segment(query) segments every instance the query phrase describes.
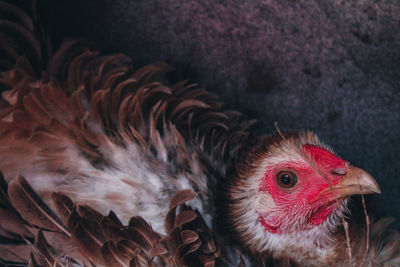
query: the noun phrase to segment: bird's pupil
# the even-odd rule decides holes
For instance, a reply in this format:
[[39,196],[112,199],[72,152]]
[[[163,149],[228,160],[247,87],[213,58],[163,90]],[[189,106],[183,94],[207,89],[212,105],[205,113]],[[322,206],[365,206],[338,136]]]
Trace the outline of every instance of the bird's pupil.
[[291,182],[291,177],[287,174],[285,174],[282,178],[282,183],[285,184],[290,184]]

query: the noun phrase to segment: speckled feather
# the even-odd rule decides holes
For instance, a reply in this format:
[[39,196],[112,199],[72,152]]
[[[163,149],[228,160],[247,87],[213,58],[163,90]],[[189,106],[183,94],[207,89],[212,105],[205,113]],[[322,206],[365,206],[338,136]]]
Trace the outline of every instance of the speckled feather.
[[[172,85],[160,78],[172,68],[163,63],[158,63],[135,70],[130,69],[130,59],[123,55],[104,56],[93,50],[83,41],[69,39],[52,57],[42,74],[40,66],[31,64],[31,58],[22,57],[16,58],[15,66],[1,74],[1,84],[4,89],[1,110],[0,149],[1,160],[0,167],[4,174],[6,183],[15,184],[8,193],[12,204],[9,209],[22,215],[29,223],[23,220],[19,225],[26,225],[49,231],[62,231],[73,241],[68,244],[78,247],[80,253],[86,255],[81,262],[106,263],[97,259],[98,253],[106,251],[108,256],[115,249],[102,234],[86,233],[99,227],[100,218],[113,211],[121,220],[120,226],[128,224],[134,214],[150,222],[159,235],[174,234],[169,244],[178,250],[177,242],[203,244],[207,245],[206,254],[200,252],[202,262],[212,263],[216,247],[208,242],[213,242],[212,231],[204,232],[212,223],[213,207],[203,205],[213,200],[216,187],[216,179],[224,174],[227,166],[226,159],[237,157],[239,144],[247,135],[246,129],[250,126],[249,122],[241,123],[236,112],[223,112],[217,98],[202,88],[182,82]],[[190,226],[183,227],[183,241],[178,237],[184,224],[164,228],[165,217],[174,218],[168,204],[173,195],[183,189],[192,189],[200,194],[184,208],[184,214],[192,214],[191,221],[201,220],[196,225],[201,225],[200,239],[196,239],[196,229],[190,231]],[[178,255],[190,255],[192,261],[197,249],[183,250],[186,246],[179,246],[176,260],[181,263],[187,262]],[[85,226],[81,226],[83,210],[94,210],[96,221],[82,222]],[[30,37],[37,37],[35,28],[27,27],[22,30]],[[21,191],[15,188],[29,189],[30,198],[21,200]],[[33,240],[40,240],[41,247],[48,247],[42,234]],[[56,256],[46,251],[45,256],[52,264]],[[29,22],[30,17],[21,10],[20,16]],[[41,58],[40,49],[35,49],[34,57]],[[31,258],[32,263],[41,261],[35,257]],[[4,9],[15,8],[10,5],[3,5]],[[20,53],[20,47],[16,47],[14,53]],[[58,216],[64,219],[64,225],[59,221]],[[77,203],[77,210],[71,208]]]
[[8,218],[7,222],[2,221],[1,230],[2,244],[0,248],[2,264],[9,265],[52,266],[173,266],[191,264],[199,264],[207,266],[214,266],[219,254],[210,230],[205,224],[198,212],[188,207],[185,203],[195,198],[197,194],[189,190],[177,192],[171,200],[166,221],[168,235],[158,234],[143,218],[135,216],[130,218],[129,223],[124,225],[111,210],[108,215],[103,215],[88,205],[77,205],[66,195],[59,193],[53,193],[52,198],[56,207],[55,213],[51,211],[21,175],[8,185],[0,174],[1,196],[0,202],[2,219]]
[[[22,57],[11,71],[2,73],[2,85],[11,89],[3,93],[1,143],[2,161],[0,166],[8,181],[18,174],[25,175],[34,188],[42,194],[47,202],[49,193],[55,190],[72,193],[72,198],[83,204],[89,204],[101,207],[105,213],[112,207],[125,221],[132,214],[144,215],[147,210],[161,210],[152,220],[159,220],[156,228],[161,231],[162,219],[166,212],[166,204],[175,191],[192,188],[201,193],[201,197],[206,202],[211,192],[207,188],[214,187],[216,176],[224,174],[226,167],[224,159],[236,157],[238,146],[246,135],[247,123],[239,124],[236,113],[219,111],[221,106],[215,96],[202,89],[182,82],[168,86],[159,81],[160,77],[172,68],[162,62],[131,71],[128,64],[129,60],[125,55],[103,56],[76,41],[68,41],[62,46],[48,64],[49,74],[38,77],[30,73],[31,65]],[[133,196],[135,205],[127,208],[123,200]],[[103,188],[110,188],[106,195],[99,197]]]

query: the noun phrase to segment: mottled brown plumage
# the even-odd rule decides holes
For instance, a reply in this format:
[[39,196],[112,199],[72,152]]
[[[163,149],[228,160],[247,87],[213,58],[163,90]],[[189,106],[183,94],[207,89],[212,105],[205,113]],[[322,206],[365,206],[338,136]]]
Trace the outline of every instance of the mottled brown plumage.
[[106,217],[87,205],[75,205],[69,197],[60,193],[53,193],[52,198],[56,207],[56,213],[52,212],[30,186],[23,176],[18,176],[8,187],[2,175],[0,179],[1,187],[1,234],[3,243],[0,247],[3,263],[8,265],[29,263],[34,266],[52,266],[57,265],[71,266],[77,264],[83,265],[118,266],[163,266],[182,265],[189,263],[194,263],[212,266],[219,255],[210,232],[198,213],[185,205],[186,202],[195,198],[196,194],[188,190],[178,192],[171,201],[170,208],[166,222],[168,235],[162,235],[154,231],[150,225],[140,217],[132,217],[127,225],[123,225],[114,212],[110,211]]
[[[241,139],[248,134],[244,131],[250,124],[236,122],[237,112],[219,112],[221,106],[216,97],[205,90],[182,82],[172,85],[166,85],[158,81],[171,67],[161,62],[135,71],[130,68],[129,59],[125,55],[103,56],[89,48],[84,41],[73,40],[65,42],[48,63],[46,72],[37,71],[42,66],[32,65],[30,57],[15,57],[15,66],[2,73],[1,83],[4,90],[1,111],[1,168],[5,175],[3,195],[7,212],[19,218],[18,227],[5,228],[5,234],[22,235],[15,241],[26,255],[16,258],[5,256],[3,261],[27,263],[28,259],[34,264],[52,264],[61,256],[64,263],[73,262],[88,264],[110,265],[117,258],[125,264],[132,263],[140,266],[152,262],[155,256],[162,255],[154,264],[163,265],[193,263],[213,265],[219,253],[210,230],[197,210],[183,204],[197,195],[188,190],[178,193],[179,181],[167,180],[162,197],[166,211],[156,216],[160,222],[167,220],[165,226],[157,225],[164,233],[156,233],[146,221],[129,210],[115,214],[106,206],[100,213],[89,205],[97,206],[96,199],[73,193],[80,185],[67,182],[82,179],[87,171],[72,167],[78,156],[92,166],[90,172],[118,168],[109,158],[107,150],[117,147],[125,148],[132,146],[142,151],[141,155],[151,168],[157,168],[167,176],[183,175],[191,180],[190,184],[203,194],[199,197],[206,201],[212,194],[207,187],[217,182],[206,180],[204,167],[211,166],[214,173],[223,173],[226,167],[223,161],[228,157],[235,157],[235,151]],[[110,190],[103,201],[125,206],[126,199],[121,198],[118,191]],[[127,177],[122,177],[121,181],[127,187],[145,191],[150,189]],[[60,177],[38,185],[37,175]],[[36,35],[35,27],[27,27],[23,30],[30,38]],[[7,244],[4,255],[12,254],[15,248]],[[19,9],[20,16],[29,21],[29,16]],[[20,47],[14,47],[16,54],[23,54]],[[34,49],[37,53],[33,57],[42,58],[38,49]],[[78,206],[70,198],[80,198]],[[160,167],[165,162],[174,167]],[[49,244],[47,240],[49,235],[54,244]],[[4,222],[1,227],[8,227],[10,223]],[[14,7],[5,3],[5,9]],[[8,191],[6,181],[11,181]],[[199,159],[204,161],[203,165],[198,164]],[[33,248],[30,244],[37,244],[38,248]],[[185,141],[183,134],[191,139]],[[138,205],[137,210],[146,210]],[[168,209],[168,203],[172,197],[171,205]],[[21,174],[26,174],[27,181]]]
[[[0,62],[1,70],[0,82],[3,93],[0,105],[0,168],[2,172],[0,198],[0,257],[5,264],[28,264],[34,266],[72,265],[127,266],[183,266],[244,266],[249,265],[284,266],[336,264],[346,266],[350,264],[346,244],[345,232],[338,219],[351,194],[380,192],[373,178],[363,171],[350,165],[339,158],[311,132],[290,132],[258,137],[251,136],[248,129],[254,121],[242,121],[238,112],[224,111],[217,97],[204,89],[184,81],[173,84],[165,77],[172,67],[160,62],[134,70],[127,55],[103,55],[81,40],[67,40],[54,53],[36,14],[32,16],[15,6],[0,1],[1,15],[0,34],[8,37],[0,40],[0,50],[9,56]],[[278,202],[263,185],[269,169],[290,162],[307,166],[308,173],[315,171],[329,186],[324,192],[335,187],[329,176],[359,179],[357,184],[338,187],[343,194],[334,210],[321,219],[317,215],[315,231],[308,223],[317,212],[323,213],[325,205],[318,206],[303,217],[287,217],[294,222],[280,232],[268,224],[267,207],[276,208]],[[383,219],[371,222],[369,241],[365,240],[364,216],[357,219],[351,217],[349,226],[352,260],[357,264],[393,266],[400,262],[399,233],[387,229],[391,220]],[[327,175],[315,155],[319,153],[344,166],[330,170]],[[307,154],[307,145],[321,152]],[[365,243],[370,247],[365,255]]]

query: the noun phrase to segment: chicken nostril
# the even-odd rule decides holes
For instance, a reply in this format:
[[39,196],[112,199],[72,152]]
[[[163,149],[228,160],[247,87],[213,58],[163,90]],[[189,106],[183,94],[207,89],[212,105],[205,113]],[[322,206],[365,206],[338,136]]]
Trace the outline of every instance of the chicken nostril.
[[342,168],[336,168],[331,170],[331,174],[344,176],[344,175],[348,174],[347,173],[346,169]]

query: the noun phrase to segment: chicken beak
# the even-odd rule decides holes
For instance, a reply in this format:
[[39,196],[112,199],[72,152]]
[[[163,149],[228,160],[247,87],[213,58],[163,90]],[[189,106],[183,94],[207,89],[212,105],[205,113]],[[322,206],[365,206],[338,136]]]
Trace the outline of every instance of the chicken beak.
[[328,191],[333,193],[334,198],[342,198],[347,197],[352,195],[363,194],[381,193],[379,186],[375,179],[367,172],[359,168],[352,166],[348,166],[347,172],[338,184],[329,188]]
[[337,185],[331,186],[324,190],[320,192],[316,198],[314,198],[312,202],[315,202],[323,196],[328,194],[332,194],[332,199],[342,199],[354,195],[360,194],[364,194],[381,193],[379,186],[375,179],[367,172],[359,168],[352,166],[348,166],[347,172],[343,173],[343,177]]

